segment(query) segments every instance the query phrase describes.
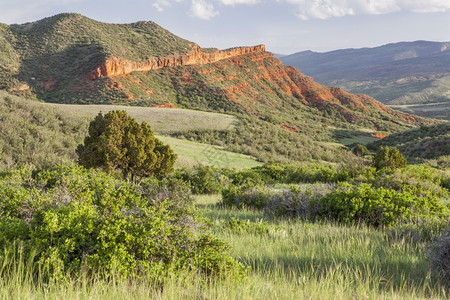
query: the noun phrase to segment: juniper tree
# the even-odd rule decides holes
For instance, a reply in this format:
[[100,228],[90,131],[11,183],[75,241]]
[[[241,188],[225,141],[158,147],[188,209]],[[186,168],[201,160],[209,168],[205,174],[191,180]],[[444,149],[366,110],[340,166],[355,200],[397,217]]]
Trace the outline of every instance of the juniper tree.
[[100,112],[90,124],[88,135],[84,140],[84,144],[80,144],[77,148],[78,160],[79,164],[85,167],[90,168],[100,167],[109,172],[116,170],[121,170],[125,179],[130,179],[134,182],[137,177],[147,177],[153,175],[165,175],[173,170],[173,166],[177,156],[168,145],[165,145],[155,137],[151,128],[146,122],[138,123],[124,111],[120,110],[113,110],[104,115]]
[[396,147],[390,148],[387,146],[383,147],[381,145],[379,149],[373,159],[373,165],[377,170],[385,168],[392,168],[392,169],[405,167],[407,163],[405,158],[399,151]]

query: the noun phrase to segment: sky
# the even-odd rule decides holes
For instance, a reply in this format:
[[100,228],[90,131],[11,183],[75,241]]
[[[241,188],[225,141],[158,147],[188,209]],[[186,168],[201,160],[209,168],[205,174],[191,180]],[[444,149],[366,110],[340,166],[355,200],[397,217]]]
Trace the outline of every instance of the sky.
[[153,21],[176,35],[196,43],[203,47],[212,47],[223,49],[240,46],[266,45],[267,50],[279,54],[289,54],[306,50],[321,52],[347,48],[373,47],[395,42],[421,40],[450,42],[450,0],[276,0],[272,1],[258,0],[0,0],[0,23],[17,24],[31,22],[63,12],[75,12],[99,21],[111,23],[130,23],[140,21]]

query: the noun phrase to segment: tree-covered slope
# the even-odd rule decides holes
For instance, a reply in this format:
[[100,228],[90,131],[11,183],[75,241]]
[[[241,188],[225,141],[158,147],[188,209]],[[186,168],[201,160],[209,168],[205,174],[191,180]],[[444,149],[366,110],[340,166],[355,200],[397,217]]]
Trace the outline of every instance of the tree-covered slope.
[[397,147],[407,158],[411,162],[423,159],[436,159],[443,156],[450,156],[450,123],[444,123],[433,126],[425,126],[409,130],[391,135],[381,140],[369,144],[368,146],[374,150],[381,146]]
[[118,56],[137,61],[142,61],[154,56],[165,56],[175,54],[184,54],[191,50],[193,43],[189,42],[174,35],[152,22],[139,22],[131,24],[110,24],[98,22],[78,14],[61,14],[35,22],[8,26],[1,23],[0,30],[0,41],[7,41],[0,48],[0,65],[8,74],[4,75],[0,84],[4,89],[25,94],[35,94],[39,97],[48,98],[43,94],[63,89],[66,93],[82,81],[82,77],[86,75],[110,56]]

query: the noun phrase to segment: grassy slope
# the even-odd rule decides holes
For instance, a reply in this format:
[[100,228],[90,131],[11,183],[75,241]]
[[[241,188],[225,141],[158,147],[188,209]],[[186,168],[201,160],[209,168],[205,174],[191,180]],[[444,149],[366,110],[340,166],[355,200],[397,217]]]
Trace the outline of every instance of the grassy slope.
[[238,169],[251,168],[262,164],[254,159],[256,158],[249,156],[224,150],[223,147],[174,138],[162,136],[157,137],[162,141],[170,145],[174,152],[178,154],[178,158],[175,167],[191,167],[197,164],[211,165],[222,168],[234,168]]
[[[100,110],[120,109],[124,108],[111,106],[105,107],[96,106],[88,107],[84,106],[70,107],[46,104],[22,99],[4,92],[0,90],[0,118],[2,122],[0,129],[0,170],[8,169],[29,163],[40,167],[60,163],[67,163],[77,159],[75,151],[77,145],[81,143],[86,135],[89,122]],[[206,126],[228,131],[236,121],[234,117],[222,114],[173,109],[131,108],[126,109],[140,121],[146,121],[155,129],[157,133],[180,132],[191,129],[201,129]],[[176,167],[187,167],[200,163],[223,167],[246,168],[260,164],[252,157],[225,151],[220,147],[167,137],[158,136],[165,142],[172,146],[179,157]],[[168,121],[163,123],[163,119]]]
[[182,132],[190,130],[203,130],[207,128],[214,130],[227,130],[232,128],[238,121],[236,117],[230,115],[210,112],[206,112],[184,109],[162,108],[140,107],[136,107],[113,105],[75,105],[59,104],[43,103],[43,106],[48,106],[71,115],[76,116],[94,118],[99,112],[106,113],[111,110],[124,110],[139,122],[144,121],[151,125],[152,129],[156,132],[162,134],[167,134],[177,132]]

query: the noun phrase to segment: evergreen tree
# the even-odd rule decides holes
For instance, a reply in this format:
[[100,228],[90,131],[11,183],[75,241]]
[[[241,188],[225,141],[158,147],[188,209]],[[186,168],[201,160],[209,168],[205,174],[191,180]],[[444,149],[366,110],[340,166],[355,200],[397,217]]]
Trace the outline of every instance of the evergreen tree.
[[373,165],[377,170],[385,168],[393,168],[391,169],[406,167],[407,162],[403,155],[399,151],[396,147],[390,148],[387,146],[383,147],[381,145],[373,159]]
[[77,153],[79,157],[78,163],[88,168],[100,167],[109,172],[116,170],[121,170],[123,174],[124,178],[134,180],[138,177],[147,177],[153,175],[165,175],[173,170],[173,166],[177,157],[168,145],[165,145],[155,137],[151,128],[146,122],[138,123],[124,111],[115,110],[109,112],[105,115],[99,113],[89,126],[89,133],[82,144],[77,147]]

